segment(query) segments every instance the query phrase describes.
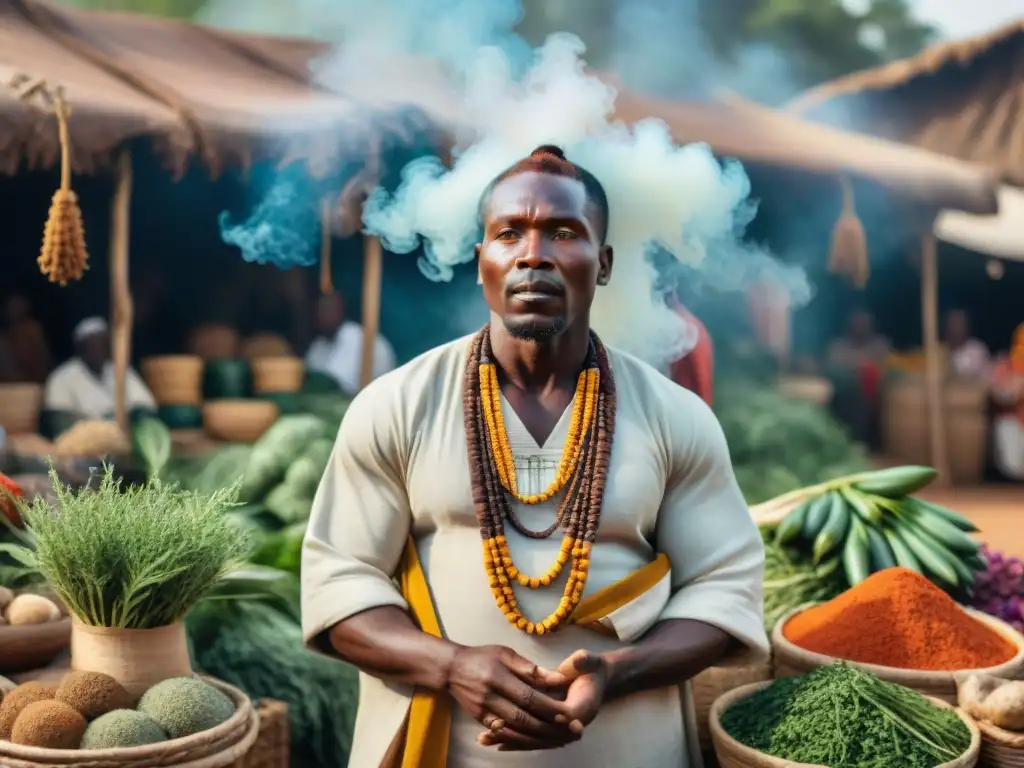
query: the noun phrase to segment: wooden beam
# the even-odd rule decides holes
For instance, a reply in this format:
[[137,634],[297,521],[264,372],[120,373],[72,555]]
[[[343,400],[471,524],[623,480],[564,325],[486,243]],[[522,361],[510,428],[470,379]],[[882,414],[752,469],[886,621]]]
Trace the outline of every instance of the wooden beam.
[[937,483],[947,485],[952,483],[948,454],[947,438],[943,409],[943,388],[944,374],[939,335],[938,276],[937,241],[930,227],[922,237],[921,252],[921,292],[922,326],[925,357],[925,395],[929,428],[931,463],[938,473]]
[[360,386],[364,387],[373,380],[375,343],[379,332],[382,276],[382,250],[379,238],[367,235],[363,235],[364,255],[362,295],[362,311],[363,341]]
[[115,372],[115,415],[118,423],[127,435],[129,428],[126,394],[126,381],[131,351],[131,339],[133,320],[133,306],[129,283],[129,259],[130,213],[133,179],[131,156],[129,150],[123,149],[118,157],[116,187],[112,205],[109,249],[111,314],[113,327],[112,340],[112,349]]

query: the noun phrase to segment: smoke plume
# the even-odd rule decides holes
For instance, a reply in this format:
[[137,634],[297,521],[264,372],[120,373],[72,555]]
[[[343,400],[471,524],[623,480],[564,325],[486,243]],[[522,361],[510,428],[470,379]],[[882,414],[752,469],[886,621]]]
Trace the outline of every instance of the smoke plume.
[[[534,52],[512,31],[521,14],[518,0],[379,0],[371,5],[340,0],[306,0],[306,7],[316,6],[318,29],[336,35],[336,53],[316,63],[316,78],[349,94],[359,82],[397,57],[414,57],[424,65],[406,69],[407,77],[375,91],[377,101],[408,99],[430,111],[434,103],[443,105],[444,118],[457,123],[461,144],[450,169],[434,158],[422,158],[404,167],[401,184],[392,192],[379,189],[371,195],[364,210],[364,226],[392,252],[411,253],[422,247],[421,270],[429,280],[450,280],[455,266],[472,261],[479,235],[478,200],[492,177],[542,143],[560,145],[570,160],[590,170],[605,186],[610,206],[609,242],[615,250],[615,267],[610,284],[598,291],[592,315],[593,327],[608,343],[631,352],[656,365],[664,365],[692,348],[696,331],[669,308],[655,290],[656,273],[648,256],[653,248],[699,270],[710,287],[739,291],[769,276],[789,289],[794,305],[809,300],[809,288],[801,271],[782,267],[759,246],[745,242],[742,234],[756,212],[746,173],[738,162],[720,162],[704,144],[676,145],[663,124],[653,119],[627,127],[613,121],[615,89],[585,70],[583,43],[571,34],[554,34]],[[421,77],[430,62],[442,65],[448,77],[440,80]],[[301,1],[289,11],[303,18]]]

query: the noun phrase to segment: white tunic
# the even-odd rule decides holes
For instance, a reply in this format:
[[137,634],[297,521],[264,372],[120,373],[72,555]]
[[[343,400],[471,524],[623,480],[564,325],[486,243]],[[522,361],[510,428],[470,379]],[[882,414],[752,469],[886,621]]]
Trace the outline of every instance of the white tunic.
[[[96,377],[79,357],[73,357],[53,371],[45,385],[43,407],[49,410],[69,412],[83,419],[100,420],[111,417],[115,409],[115,374],[113,362],[106,363],[100,377]],[[126,404],[129,411],[138,408],[156,408],[156,403],[147,386],[134,369],[129,367],[126,376]]]
[[[359,391],[361,380],[363,341],[363,326],[353,322],[344,322],[332,339],[319,337],[313,341],[306,355],[306,365],[308,370],[329,375],[334,378],[346,393],[353,394]],[[374,348],[373,365],[373,375],[375,379],[395,368],[395,353],[389,342],[382,335],[377,335]]]
[[[386,605],[407,607],[392,579],[411,529],[445,636],[463,645],[505,645],[542,666],[553,668],[580,647],[603,653],[621,646],[660,619],[694,619],[718,626],[751,648],[768,653],[762,618],[763,545],[734,478],[722,429],[705,403],[632,356],[608,350],[617,386],[618,411],[605,497],[585,596],[618,581],[664,552],[672,562],[671,582],[660,596],[653,589],[636,602],[649,617],[611,638],[574,625],[547,636],[530,636],[512,627],[498,610],[484,575],[479,529],[471,496],[462,406],[463,376],[470,339],[461,339],[423,355],[373,383],[355,399],[340,430],[335,451],[316,498],[303,551],[303,630],[308,642],[334,624],[369,608]],[[449,749],[448,768],[557,767],[586,764],[624,768],[676,768],[699,765],[692,718],[677,687],[665,687],[609,702],[578,743],[551,752],[501,753],[475,743],[482,727],[455,707]],[[360,703],[350,767],[377,768],[406,715],[412,689],[361,675]],[[571,405],[543,446],[538,446],[506,403],[502,405],[519,476],[532,488],[546,485],[562,452]],[[558,554],[561,532],[544,541],[523,537],[508,525],[506,532],[516,565],[528,573],[544,573]],[[520,605],[528,617],[549,615],[561,597],[561,584],[546,590],[517,590]],[[553,521],[557,499],[543,505],[515,507],[520,518],[529,528],[544,529]]]

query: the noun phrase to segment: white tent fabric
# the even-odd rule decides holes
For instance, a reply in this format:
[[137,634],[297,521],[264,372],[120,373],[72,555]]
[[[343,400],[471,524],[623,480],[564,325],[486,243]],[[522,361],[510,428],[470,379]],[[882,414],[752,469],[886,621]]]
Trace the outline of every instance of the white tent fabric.
[[934,232],[938,239],[985,255],[1006,259],[1024,261],[1024,189],[1005,185],[998,189],[999,213],[994,215],[983,216],[948,210],[942,211],[935,221]]

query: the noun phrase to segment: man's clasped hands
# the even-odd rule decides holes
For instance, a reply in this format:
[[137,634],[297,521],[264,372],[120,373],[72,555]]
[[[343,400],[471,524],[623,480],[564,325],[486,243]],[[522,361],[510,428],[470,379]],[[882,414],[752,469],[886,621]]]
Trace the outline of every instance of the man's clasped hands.
[[508,648],[498,646],[462,647],[454,656],[448,674],[448,692],[463,709],[487,729],[477,738],[481,745],[494,747],[500,751],[526,751],[558,748],[580,739],[586,726],[594,720],[605,698],[608,681],[608,664],[602,656],[585,651],[578,651],[562,662],[556,670],[543,669]]

